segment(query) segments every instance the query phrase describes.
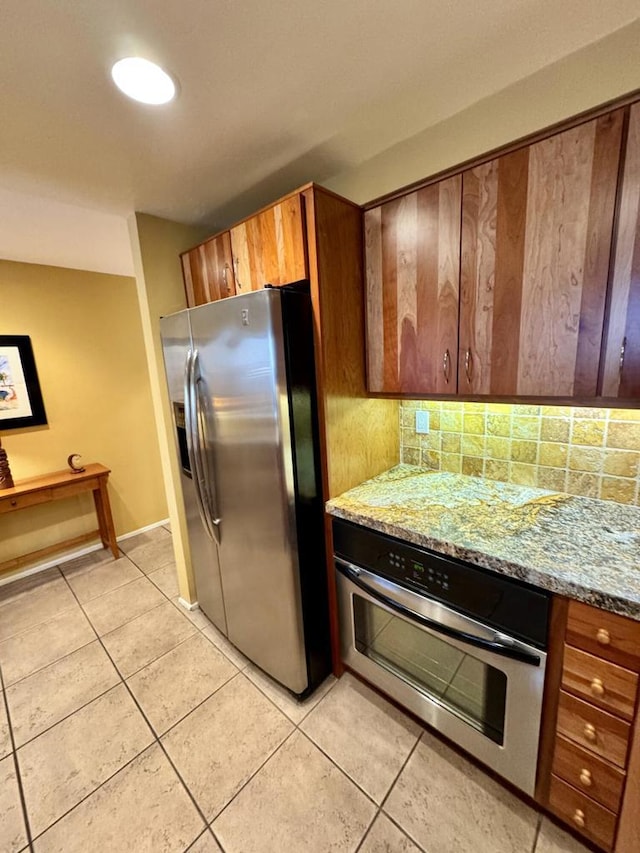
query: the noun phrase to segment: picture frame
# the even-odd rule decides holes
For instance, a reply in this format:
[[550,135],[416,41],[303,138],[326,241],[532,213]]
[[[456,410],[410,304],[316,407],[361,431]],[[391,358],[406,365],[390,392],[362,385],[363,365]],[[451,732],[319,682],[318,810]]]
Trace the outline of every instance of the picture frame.
[[30,337],[25,335],[0,335],[0,431],[43,425],[48,424],[41,391]]

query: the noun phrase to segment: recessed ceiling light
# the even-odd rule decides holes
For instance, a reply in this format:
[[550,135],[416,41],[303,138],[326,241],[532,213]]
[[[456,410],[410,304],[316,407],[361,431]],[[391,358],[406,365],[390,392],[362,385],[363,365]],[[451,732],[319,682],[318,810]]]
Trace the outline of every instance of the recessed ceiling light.
[[143,103],[156,105],[167,103],[175,96],[176,88],[173,80],[164,70],[151,61],[137,57],[128,57],[118,61],[112,66],[111,74],[116,86],[125,94],[133,99]]

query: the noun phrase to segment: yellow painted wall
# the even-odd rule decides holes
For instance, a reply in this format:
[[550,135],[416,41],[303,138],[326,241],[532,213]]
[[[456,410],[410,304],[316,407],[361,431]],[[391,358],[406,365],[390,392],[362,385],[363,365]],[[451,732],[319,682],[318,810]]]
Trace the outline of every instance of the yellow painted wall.
[[[485,99],[432,127],[426,129],[398,143],[357,167],[344,171],[324,184],[360,204],[460,163],[583,111],[640,88],[640,19],[634,23]],[[425,81],[425,85],[437,85],[437,81]]]
[[[65,468],[67,456],[73,451],[82,455],[84,462],[99,461],[112,469],[109,486],[116,533],[120,535],[164,519],[167,514],[134,278],[0,260],[0,334],[30,335],[48,419],[48,426],[12,431],[1,431],[15,480]],[[0,517],[0,561],[93,530],[97,526],[91,497],[84,495]]]
[[147,358],[148,372],[165,486],[181,597],[190,604],[197,599],[191,566],[177,459],[175,452],[172,418],[168,400],[159,328],[160,317],[186,308],[186,301],[179,254],[207,237],[207,229],[196,228],[138,212],[129,221],[143,331]]

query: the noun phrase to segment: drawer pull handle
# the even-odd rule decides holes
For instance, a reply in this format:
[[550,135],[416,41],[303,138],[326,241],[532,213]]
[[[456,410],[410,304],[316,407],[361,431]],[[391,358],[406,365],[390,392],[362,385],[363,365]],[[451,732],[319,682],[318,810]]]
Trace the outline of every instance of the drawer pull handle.
[[592,681],[590,687],[591,692],[594,696],[598,697],[602,697],[605,693],[605,689],[601,678],[595,677]]
[[584,768],[580,772],[579,779],[581,784],[585,787],[591,787],[593,783],[591,773],[588,769]]
[[598,628],[596,635],[596,639],[599,644],[605,646],[609,646],[611,639],[609,631],[603,628]]
[[17,506],[17,501],[16,499],[12,499],[11,502],[10,502],[13,507]]
[[591,723],[587,723],[584,727],[584,737],[592,743],[595,743],[597,739],[597,734],[595,726]]
[[585,816],[583,810],[579,809],[576,809],[573,818],[574,823],[579,827],[584,829],[585,823]]

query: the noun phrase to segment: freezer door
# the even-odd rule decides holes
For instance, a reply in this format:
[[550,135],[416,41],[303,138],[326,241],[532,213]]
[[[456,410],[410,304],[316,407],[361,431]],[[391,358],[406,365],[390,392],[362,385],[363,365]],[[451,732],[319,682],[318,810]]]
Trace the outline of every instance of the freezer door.
[[278,290],[263,290],[201,306],[191,312],[192,337],[208,411],[206,445],[213,461],[220,540],[220,561],[229,639],[251,660],[296,694],[308,687],[303,631],[295,520],[295,501],[280,299]]
[[190,444],[187,427],[189,399],[184,395],[190,358],[192,354],[189,312],[183,311],[160,319],[164,359],[173,423],[173,427],[185,512],[192,566],[194,573],[198,603],[205,614],[222,632],[227,633],[217,548],[201,516],[198,494],[194,480],[195,467],[192,463],[195,448]]

